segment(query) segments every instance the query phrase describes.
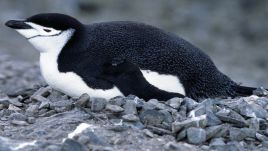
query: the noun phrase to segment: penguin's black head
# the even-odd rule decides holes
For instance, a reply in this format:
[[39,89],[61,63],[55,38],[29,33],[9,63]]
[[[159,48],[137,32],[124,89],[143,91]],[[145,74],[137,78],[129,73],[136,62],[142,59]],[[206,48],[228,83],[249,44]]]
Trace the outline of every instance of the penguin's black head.
[[76,31],[81,30],[82,30],[84,26],[77,20],[73,17],[62,14],[52,13],[47,13],[43,14],[38,14],[30,17],[25,20],[11,20],[5,23],[7,24],[5,25],[16,30],[17,31],[29,40],[29,42],[33,44],[40,52],[46,52],[50,50],[51,49],[60,49],[66,44]]

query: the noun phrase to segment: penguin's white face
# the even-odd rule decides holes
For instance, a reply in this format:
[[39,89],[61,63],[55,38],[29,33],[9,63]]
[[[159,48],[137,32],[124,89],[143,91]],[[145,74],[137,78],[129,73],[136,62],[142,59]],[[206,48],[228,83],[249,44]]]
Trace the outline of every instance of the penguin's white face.
[[59,53],[64,46],[68,41],[70,39],[74,32],[74,29],[68,29],[63,31],[61,30],[57,30],[49,27],[45,27],[34,23],[28,22],[26,22],[24,23],[28,25],[32,28],[22,29],[16,29],[16,31],[20,33],[22,35],[27,38],[30,43],[38,50],[42,53],[48,52]]

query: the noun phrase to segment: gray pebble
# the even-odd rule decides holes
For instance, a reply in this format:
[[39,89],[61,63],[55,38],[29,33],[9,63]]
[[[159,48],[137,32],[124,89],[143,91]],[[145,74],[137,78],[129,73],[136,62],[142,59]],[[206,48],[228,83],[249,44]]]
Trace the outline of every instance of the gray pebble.
[[230,109],[224,109],[226,108],[222,109],[218,112],[216,114],[217,117],[222,121],[229,123],[235,124],[237,126],[242,127],[246,126],[246,122],[244,118],[241,115]]
[[30,104],[28,108],[26,110],[27,115],[35,115],[33,114],[38,113],[39,107],[39,105],[35,104]]
[[9,123],[20,126],[27,126],[29,124],[27,122],[18,120],[13,120]]
[[144,129],[143,132],[146,136],[153,138],[154,136],[154,135],[150,130],[146,129]]
[[216,137],[219,137],[219,133],[220,134],[222,130],[224,130],[223,126],[225,125],[216,125],[218,126],[214,126],[208,127],[206,129],[206,138],[209,139]]
[[136,104],[133,100],[126,100],[125,104],[123,105],[124,111],[123,115],[124,114],[132,114],[137,115],[137,111]]
[[230,135],[230,140],[235,141],[241,141],[248,136],[242,131],[240,130],[242,129],[236,128],[232,128],[228,131],[230,132],[229,137]]
[[125,104],[126,100],[125,98],[121,96],[116,96],[118,97],[115,97],[109,100],[108,103],[113,105],[122,106]]
[[182,102],[183,102],[183,98],[180,98],[176,97],[174,98],[173,98],[167,101],[166,104],[172,107],[172,108],[179,109]]
[[186,133],[186,129],[185,129],[181,131],[177,134],[176,139],[178,141],[180,141],[185,138],[187,134]]
[[206,113],[207,117],[207,125],[210,126],[214,126],[222,124],[221,120],[212,112],[211,111],[207,111]]
[[9,104],[8,110],[13,111],[21,111],[21,109],[17,107],[12,104]]
[[207,119],[206,115],[202,115],[197,117],[189,119],[188,119],[184,121],[178,122],[173,122],[172,125],[172,132],[175,133],[179,131],[184,128],[193,127],[202,127],[202,128],[206,126],[207,124]]
[[26,121],[27,120],[27,116],[24,115],[20,113],[12,113],[9,117],[10,122],[11,121],[13,120]]
[[34,117],[28,117],[27,122],[30,124],[34,124],[36,120]]
[[75,106],[85,107],[89,102],[90,100],[90,96],[87,94],[85,93],[81,95],[75,103]]
[[121,107],[116,105],[107,104],[106,106],[106,110],[114,113],[120,113],[124,111],[125,110]]
[[251,104],[242,104],[238,107],[239,111],[240,114],[245,116],[248,117],[254,117],[252,118],[256,117],[266,119],[268,117],[268,113],[264,108],[257,104],[253,104],[255,103]]
[[19,100],[18,96],[17,98],[9,99],[9,102],[14,105],[18,107],[22,107],[23,105]]
[[40,95],[34,95],[32,96],[31,96],[30,100],[33,102],[40,102],[47,101],[47,98],[44,97]]
[[50,102],[48,100],[44,100],[44,102],[43,100],[39,106],[39,109],[48,108],[50,107]]
[[91,110],[94,112],[98,112],[104,109],[107,103],[106,99],[100,98],[91,98]]
[[125,114],[127,115],[123,115],[122,118],[124,121],[131,122],[135,122],[139,121],[139,117],[133,114]]
[[206,140],[206,131],[204,129],[200,128],[191,127],[187,129],[187,139],[189,143],[194,144],[201,144],[205,142]]
[[197,105],[198,107],[198,103],[194,100],[190,98],[186,97],[183,99],[182,105],[183,104],[185,104],[188,111],[193,110]]
[[72,139],[66,139],[63,144],[61,150],[64,151],[87,151],[86,147],[78,142]]
[[256,133],[256,138],[261,141],[268,141],[268,137],[259,133]]
[[161,112],[154,110],[146,110],[142,112],[141,112],[139,116],[141,121],[142,121],[143,124],[148,125],[156,125],[160,124],[164,121],[165,117],[165,114],[161,113]]
[[253,91],[253,94],[259,96],[267,96],[268,95],[268,91],[262,87],[261,87],[257,88],[257,89]]

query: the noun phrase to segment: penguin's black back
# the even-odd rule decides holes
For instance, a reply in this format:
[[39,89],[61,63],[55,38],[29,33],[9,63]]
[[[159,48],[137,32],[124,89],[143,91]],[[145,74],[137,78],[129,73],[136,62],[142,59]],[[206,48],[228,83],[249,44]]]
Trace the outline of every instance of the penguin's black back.
[[[89,25],[85,25],[83,30],[77,31],[73,37],[64,48],[61,53],[58,60],[59,66],[59,70],[63,72],[74,71],[80,74],[85,79],[90,76],[95,76],[99,74],[101,69],[100,67],[106,62],[120,61],[121,59],[125,59],[134,63],[144,70],[151,70],[163,74],[169,74],[178,76],[184,87],[186,92],[186,96],[196,98],[220,96],[229,96],[234,94],[232,87],[236,85],[233,81],[219,71],[209,57],[199,49],[176,35],[169,33],[152,26],[134,22],[120,21],[115,22],[111,22],[97,23]],[[106,88],[110,87],[108,83]],[[69,65],[71,61],[73,65]]]

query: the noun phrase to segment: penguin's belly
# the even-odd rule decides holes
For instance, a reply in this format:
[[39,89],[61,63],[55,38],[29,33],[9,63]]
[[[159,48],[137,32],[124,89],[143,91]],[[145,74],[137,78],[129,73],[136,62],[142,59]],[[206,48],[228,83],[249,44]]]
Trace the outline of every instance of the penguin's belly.
[[40,64],[41,72],[45,80],[51,87],[60,91],[70,96],[74,97],[78,97],[85,93],[89,94],[92,97],[100,97],[108,99],[112,98],[116,96],[123,96],[123,95],[118,88],[114,86],[112,89],[102,90],[104,89],[94,89],[90,87],[86,84],[80,76],[73,72],[69,72],[63,73],[58,71],[57,56],[55,55],[46,53],[42,53],[40,56]]
[[157,72],[149,70],[141,70],[142,73],[145,78],[149,83],[158,88],[165,91],[170,92],[181,93],[179,94],[185,95],[185,91],[183,86],[180,81],[178,77],[173,75],[165,74],[160,74]]

